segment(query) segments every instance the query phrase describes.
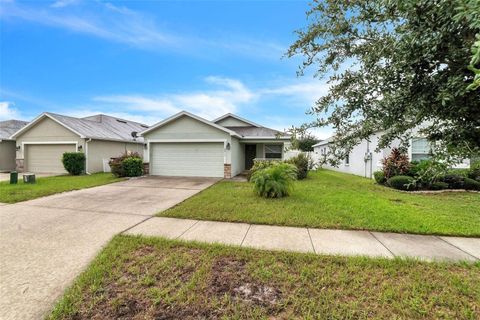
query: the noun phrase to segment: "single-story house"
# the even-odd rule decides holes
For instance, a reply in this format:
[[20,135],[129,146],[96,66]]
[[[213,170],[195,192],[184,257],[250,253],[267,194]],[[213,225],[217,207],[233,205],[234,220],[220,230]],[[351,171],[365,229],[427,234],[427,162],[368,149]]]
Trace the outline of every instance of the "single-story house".
[[143,138],[137,136],[137,133],[148,128],[147,125],[102,114],[81,118],[66,116],[47,112],[41,114],[31,122],[13,134],[10,139],[16,139],[16,162],[17,170],[38,173],[55,173],[62,174],[66,172],[61,161],[62,156],[64,152],[84,152],[86,156],[86,173],[109,171],[108,162],[110,158],[118,156],[127,151],[136,152],[143,156],[144,143]]
[[151,175],[183,176],[222,177],[229,178],[239,174],[252,167],[254,159],[283,159],[285,150],[290,144],[290,137],[276,130],[270,129],[230,113],[211,121],[205,119],[185,111],[182,111],[154,125],[140,133],[144,138],[147,146],[145,161],[149,162],[149,171]]
[[[401,145],[399,140],[393,141],[390,146],[379,151],[375,151],[382,133],[380,132],[372,135],[368,140],[363,140],[352,149],[345,159],[341,160],[337,168],[328,164],[323,164],[322,167],[337,171],[353,174],[369,178],[373,178],[373,172],[382,170],[382,160],[390,155],[392,149]],[[411,132],[413,137],[409,142],[407,154],[411,161],[418,161],[431,158],[431,151],[430,144],[427,139],[418,133],[418,127]],[[314,159],[319,162],[327,157],[329,150],[329,146],[333,140],[333,136],[314,145]],[[469,160],[467,159],[454,167],[456,168],[469,168]]]
[[6,121],[0,121],[0,172],[3,172],[15,170],[16,164],[16,147],[15,140],[11,139],[11,135],[18,131],[23,127],[29,123],[25,121],[15,120],[8,120]]

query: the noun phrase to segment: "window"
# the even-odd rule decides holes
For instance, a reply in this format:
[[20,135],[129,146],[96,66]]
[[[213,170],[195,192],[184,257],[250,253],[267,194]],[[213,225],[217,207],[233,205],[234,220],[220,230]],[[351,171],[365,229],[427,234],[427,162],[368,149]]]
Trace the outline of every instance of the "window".
[[429,159],[431,158],[431,148],[430,144],[426,138],[414,138],[412,139],[411,152],[411,161],[417,161]]
[[349,165],[350,163],[349,154],[347,154],[345,158],[345,165]]
[[265,145],[265,158],[270,159],[281,159],[282,157],[282,146],[280,145]]

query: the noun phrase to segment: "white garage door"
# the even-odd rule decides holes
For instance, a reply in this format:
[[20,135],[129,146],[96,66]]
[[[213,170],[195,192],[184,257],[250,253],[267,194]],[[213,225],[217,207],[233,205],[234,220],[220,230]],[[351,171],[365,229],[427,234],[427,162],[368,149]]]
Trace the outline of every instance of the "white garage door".
[[151,170],[150,174],[154,175],[177,176],[221,177],[224,177],[224,146],[223,142],[207,143],[200,143],[150,143],[151,152],[150,156]]
[[65,170],[61,160],[64,152],[75,152],[75,144],[32,144],[30,145],[25,145],[25,162],[26,160],[27,171],[36,173],[57,173],[62,174],[67,173]]

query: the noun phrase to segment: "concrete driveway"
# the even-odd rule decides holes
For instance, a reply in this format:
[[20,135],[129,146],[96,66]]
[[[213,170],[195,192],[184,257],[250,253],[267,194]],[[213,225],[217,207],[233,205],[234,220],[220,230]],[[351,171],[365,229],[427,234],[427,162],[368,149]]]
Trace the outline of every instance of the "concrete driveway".
[[164,210],[188,198],[215,183],[219,179],[201,178],[146,177],[103,186],[60,194],[15,204],[0,206],[0,319],[40,319],[49,311],[55,302],[78,275],[113,236],[140,223],[159,211]]

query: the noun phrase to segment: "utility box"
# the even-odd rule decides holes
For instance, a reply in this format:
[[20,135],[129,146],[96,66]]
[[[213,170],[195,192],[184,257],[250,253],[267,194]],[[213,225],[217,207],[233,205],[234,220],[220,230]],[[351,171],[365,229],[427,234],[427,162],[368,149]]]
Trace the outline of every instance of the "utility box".
[[10,173],[10,184],[17,184],[18,180],[18,173],[17,171],[13,171],[11,172]]
[[23,174],[23,182],[25,183],[32,184],[36,183],[36,181],[35,174]]

